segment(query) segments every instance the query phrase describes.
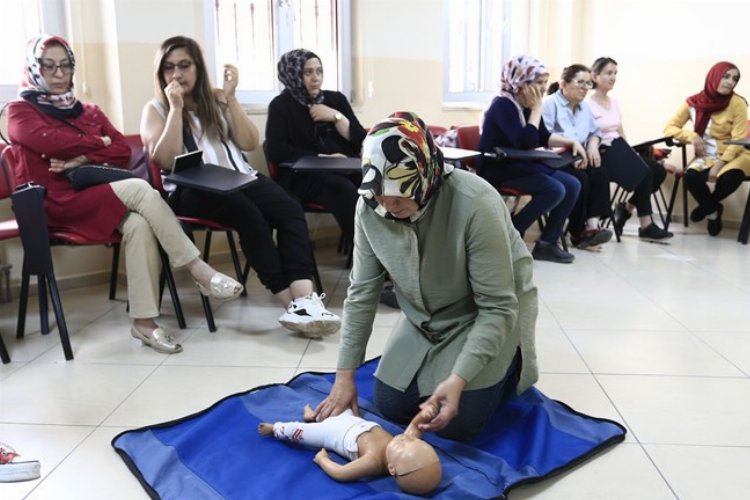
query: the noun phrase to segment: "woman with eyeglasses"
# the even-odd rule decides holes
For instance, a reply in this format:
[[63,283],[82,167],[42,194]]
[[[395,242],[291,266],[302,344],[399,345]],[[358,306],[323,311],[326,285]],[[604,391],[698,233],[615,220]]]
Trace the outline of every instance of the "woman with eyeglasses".
[[[597,58],[592,67],[592,76],[594,92],[585,99],[592,111],[596,123],[602,134],[601,149],[602,163],[606,169],[612,153],[607,151],[614,141],[625,136],[622,124],[622,117],[618,101],[608,93],[613,89],[617,76],[617,61],[607,57]],[[657,241],[671,238],[674,234],[656,225],[652,216],[651,195],[659,189],[666,176],[666,172],[662,164],[654,160],[642,159],[649,167],[644,177],[635,189],[627,202],[621,202],[616,205],[612,220],[614,229],[618,237],[622,234],[624,223],[630,218],[633,211],[637,211],[640,226],[638,232],[640,238]],[[633,154],[633,161],[640,160]],[[633,165],[635,169],[639,165]]]
[[609,201],[609,174],[606,168],[602,168],[599,150],[601,135],[590,108],[584,100],[588,92],[593,86],[590,69],[583,65],[575,64],[564,69],[559,82],[551,83],[543,103],[542,112],[543,121],[550,132],[559,134],[582,144],[586,149],[580,160],[564,169],[575,176],[581,184],[581,192],[570,216],[569,229],[573,245],[581,249],[591,248],[605,243],[611,239],[612,232],[600,226],[602,219],[610,216],[611,212]]
[[[493,99],[484,116],[479,151],[490,154],[495,146],[519,149],[534,149],[541,146],[565,146],[571,148],[576,154],[585,155],[583,148],[577,141],[549,132],[541,119],[542,103],[550,74],[542,62],[531,56],[518,56],[512,58],[503,66],[499,93]],[[539,161],[513,160],[496,160],[480,157],[477,173],[493,185],[515,188],[531,195],[531,201],[512,217],[513,224],[522,237],[527,229],[543,214],[550,213],[547,222],[532,252],[533,259],[564,263],[572,263],[575,256],[556,245],[563,232],[565,222],[579,196],[580,182],[569,173],[552,168]]]
[[[235,229],[239,234],[241,248],[264,286],[275,295],[286,311],[278,320],[284,327],[310,338],[317,338],[337,332],[340,325],[339,317],[328,311],[322,301],[326,297],[313,292],[314,261],[303,209],[283,188],[251,167],[242,152],[254,149],[258,143],[258,132],[237,99],[238,69],[231,65],[224,65],[222,89],[213,89],[200,46],[193,39],[177,36],[165,40],[156,54],[154,76],[156,97],[145,105],[142,113],[141,136],[151,158],[165,171],[171,171],[175,157],[187,151],[201,149],[207,162],[255,176],[255,180],[246,188],[229,194],[217,194],[198,189],[179,188],[170,195],[170,204],[178,214],[212,219]],[[273,237],[274,228],[277,232],[276,243]]]
[[142,179],[128,179],[94,186],[78,191],[72,188],[64,172],[85,164],[106,164],[127,168],[132,151],[122,134],[114,128],[100,108],[93,104],[80,102],[74,94],[73,75],[76,67],[74,55],[68,43],[60,37],[44,35],[31,39],[28,45],[25,71],[19,94],[22,98],[9,104],[8,129],[16,162],[17,183],[33,181],[48,188],[45,203],[49,229],[76,233],[91,241],[107,241],[117,232],[121,233],[125,249],[129,312],[133,322],[130,335],[158,352],[170,354],[181,352],[183,348],[154,321],[159,315],[159,281],[160,271],[159,244],[165,249],[173,268],[186,267],[203,294],[222,299],[236,298],[243,288],[238,282],[216,271],[199,258],[200,252],[184,233],[173,212],[154,189]]
[[[320,58],[314,53],[305,49],[296,49],[283,54],[278,63],[278,78],[285,88],[269,105],[266,132],[265,150],[268,160],[278,165],[282,163],[292,163],[304,156],[358,157],[366,132],[356,117],[347,99],[341,92],[322,89],[324,73]],[[361,174],[349,175],[334,173],[295,173],[292,179],[291,169],[283,168],[279,170],[279,182],[304,203],[311,202],[319,203],[329,209],[335,218],[346,240],[351,243],[353,239],[355,205],[358,198],[357,187],[361,179]]]
[[[693,144],[695,157],[689,165],[685,175],[686,186],[698,205],[690,213],[690,220],[697,223],[707,217],[707,231],[712,236],[717,236],[722,230],[723,200],[735,191],[750,174],[750,152],[741,145],[728,145],[723,141],[747,139],[748,104],[745,98],[733,92],[740,78],[739,69],[733,63],[722,61],[714,65],[706,76],[703,90],[687,98],[667,124],[664,130],[665,135],[671,136],[682,142]],[[684,128],[688,121],[694,122],[692,129]],[[713,191],[709,190],[708,183],[714,183]]]

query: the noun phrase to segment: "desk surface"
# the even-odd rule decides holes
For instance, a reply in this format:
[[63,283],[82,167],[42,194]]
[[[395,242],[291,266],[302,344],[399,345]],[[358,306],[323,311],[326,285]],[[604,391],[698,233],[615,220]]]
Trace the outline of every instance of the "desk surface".
[[466,149],[451,147],[440,147],[446,161],[452,161],[468,159],[476,157],[481,156],[481,152],[477,151]]
[[293,163],[283,163],[279,166],[286,168],[290,168],[296,172],[327,172],[352,173],[362,173],[362,158],[338,157],[304,156]]
[[215,165],[207,164],[167,175],[164,179],[179,186],[188,187],[215,193],[229,193],[243,189],[258,178],[255,176],[242,173]]
[[724,141],[725,144],[736,145],[740,145],[745,147],[746,148],[750,149],[750,139],[744,139],[740,140],[730,140]]

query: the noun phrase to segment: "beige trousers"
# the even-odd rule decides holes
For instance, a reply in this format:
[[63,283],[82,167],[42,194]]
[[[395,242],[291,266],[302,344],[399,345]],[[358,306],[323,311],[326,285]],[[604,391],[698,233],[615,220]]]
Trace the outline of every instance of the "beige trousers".
[[200,252],[186,235],[171,209],[162,198],[160,194],[142,179],[125,179],[110,184],[115,194],[129,210],[123,219],[119,227],[124,245],[130,317],[139,319],[159,317],[158,291],[160,271],[159,243],[164,248],[172,268],[182,267],[200,256]]

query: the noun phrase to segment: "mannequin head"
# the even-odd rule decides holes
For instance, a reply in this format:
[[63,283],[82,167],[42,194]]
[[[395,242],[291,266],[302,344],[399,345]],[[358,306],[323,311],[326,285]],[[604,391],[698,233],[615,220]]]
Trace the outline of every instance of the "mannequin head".
[[389,474],[393,476],[401,490],[408,494],[423,495],[430,493],[439,485],[442,475],[442,468],[437,454],[431,445],[420,439],[415,438],[406,434],[400,434],[391,440],[386,449],[386,457]]

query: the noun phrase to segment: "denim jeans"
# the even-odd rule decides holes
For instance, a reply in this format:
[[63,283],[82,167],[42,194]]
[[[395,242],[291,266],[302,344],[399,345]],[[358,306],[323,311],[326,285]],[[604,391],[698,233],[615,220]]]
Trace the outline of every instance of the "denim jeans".
[[518,189],[532,196],[531,200],[517,213],[513,217],[513,224],[522,236],[528,228],[541,216],[549,212],[548,219],[540,238],[543,242],[554,244],[561,236],[566,219],[572,210],[578,198],[581,187],[580,182],[572,175],[561,170],[556,170],[550,174],[538,173],[527,176],[505,180],[501,185]]
[[[481,389],[462,392],[459,404],[459,412],[444,429],[437,432],[438,436],[459,441],[464,441],[472,439],[481,433],[490,417],[494,414],[501,402],[513,396],[519,380],[521,368],[521,353],[518,349],[503,379],[495,385]],[[405,425],[420,411],[419,405],[429,397],[420,397],[417,382],[417,376],[415,376],[408,388],[403,392],[384,383],[376,378],[374,386],[374,403],[383,416],[392,421]]]

